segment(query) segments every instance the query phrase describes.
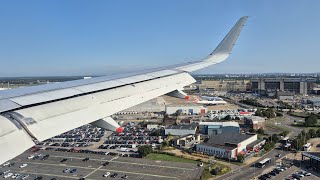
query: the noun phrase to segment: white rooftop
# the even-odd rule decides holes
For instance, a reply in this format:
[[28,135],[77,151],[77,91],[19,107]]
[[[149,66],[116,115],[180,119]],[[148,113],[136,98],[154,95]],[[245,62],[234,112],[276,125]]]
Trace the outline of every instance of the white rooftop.
[[239,127],[239,124],[236,122],[230,121],[226,121],[228,122],[201,122],[199,123],[200,127],[202,125],[207,126],[205,125],[209,126],[211,125],[214,126],[230,126]]

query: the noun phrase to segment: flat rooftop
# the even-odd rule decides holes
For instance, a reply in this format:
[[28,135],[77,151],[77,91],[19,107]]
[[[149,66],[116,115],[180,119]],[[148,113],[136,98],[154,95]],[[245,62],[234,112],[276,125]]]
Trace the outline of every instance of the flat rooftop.
[[197,126],[195,125],[170,125],[165,128],[167,129],[176,129],[179,130],[177,129],[190,130],[195,130]]
[[[215,146],[226,146],[226,144],[232,144],[237,145],[243,141],[255,135],[249,134],[230,133],[223,133],[211,137],[206,141],[204,141],[203,143],[199,143],[202,145],[211,146],[217,147]],[[228,145],[227,147],[229,147]]]
[[205,126],[221,126],[225,127],[230,126],[239,127],[239,123],[238,122],[228,121],[226,122],[200,122],[199,125],[202,126],[200,125]]

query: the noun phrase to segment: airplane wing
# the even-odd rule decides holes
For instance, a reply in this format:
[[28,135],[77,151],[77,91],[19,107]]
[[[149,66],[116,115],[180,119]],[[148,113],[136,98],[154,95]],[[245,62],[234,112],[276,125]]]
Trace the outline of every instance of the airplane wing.
[[204,59],[177,65],[150,70],[143,72],[113,76],[108,76],[58,83],[54,83],[45,85],[7,90],[0,91],[0,164],[22,153],[26,150],[35,145],[36,142],[44,140],[89,123],[93,125],[115,131],[119,126],[110,116],[115,113],[162,95],[169,93],[179,92],[182,87],[194,83],[195,79],[188,73],[220,62],[226,59],[229,55],[248,17],[242,17],[238,21],[212,53]]

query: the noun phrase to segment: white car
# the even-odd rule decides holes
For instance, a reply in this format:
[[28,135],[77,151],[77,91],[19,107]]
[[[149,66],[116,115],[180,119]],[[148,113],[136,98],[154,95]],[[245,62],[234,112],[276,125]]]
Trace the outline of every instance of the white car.
[[27,164],[24,164],[20,165],[20,168],[23,168],[27,166]]
[[106,172],[103,176],[104,177],[108,177],[110,174],[110,172]]
[[14,173],[9,173],[5,175],[4,178],[8,178],[12,176],[13,174]]
[[7,162],[3,164],[3,166],[7,166],[11,163],[9,162]]
[[7,170],[2,173],[4,174],[6,174],[11,171],[9,170]]
[[306,176],[310,176],[313,175],[309,172],[308,172],[304,175]]
[[277,167],[276,169],[282,172],[284,171],[284,169],[280,167]]
[[19,177],[21,175],[19,174],[15,174],[10,177],[13,179],[15,179]]
[[28,159],[32,159],[36,156],[33,155],[31,155],[26,158]]

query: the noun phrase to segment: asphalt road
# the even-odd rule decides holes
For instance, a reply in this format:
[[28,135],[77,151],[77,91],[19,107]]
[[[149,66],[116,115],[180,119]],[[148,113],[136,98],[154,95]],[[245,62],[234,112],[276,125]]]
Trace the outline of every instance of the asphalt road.
[[[48,154],[51,156],[46,160],[37,159],[35,160],[26,159],[30,154],[35,154],[31,152],[26,152],[9,162],[16,164],[11,167],[2,167],[0,171],[10,169],[11,172],[30,175],[29,179],[34,179],[35,176],[41,176],[45,179],[50,179],[54,177],[60,180],[77,179],[83,177],[87,180],[111,179],[111,177],[102,177],[105,173],[109,172],[112,174],[116,173],[120,174],[114,179],[121,179],[122,176],[127,175],[129,180],[142,179],[148,180],[169,179],[188,179],[192,180],[197,179],[202,175],[203,168],[191,163],[184,163],[152,161],[150,160],[138,158],[129,158],[121,157],[90,154],[74,153],[50,151],[40,151],[36,153]],[[67,168],[77,169],[77,172],[73,173],[68,172],[64,174],[63,170]],[[24,163],[28,163],[28,166],[24,168],[19,168],[19,166]],[[85,162],[84,163],[83,159],[87,157],[91,159]],[[61,163],[60,161],[65,158],[69,159],[65,162]],[[105,166],[101,165],[106,162],[110,163]]]
[[[232,172],[218,178],[216,179],[219,180],[248,180],[258,176],[266,169],[275,165],[275,160],[279,159],[275,156],[278,154],[282,154],[280,155],[284,156],[290,153],[289,152],[275,149],[273,149],[266,155],[262,158],[249,165],[245,166],[241,166],[237,169],[233,171]],[[272,162],[264,167],[265,168],[258,168],[254,166],[254,164],[266,158],[271,158],[272,160]]]
[[283,113],[284,116],[286,120],[282,121],[281,120],[281,125],[282,125],[289,129],[292,133],[291,132],[291,137],[295,137],[304,129],[300,127],[291,126],[295,121],[298,122],[304,122],[304,119],[299,117],[291,116],[287,114]]

